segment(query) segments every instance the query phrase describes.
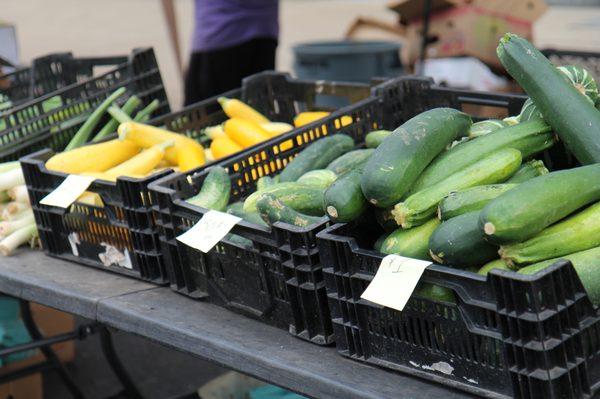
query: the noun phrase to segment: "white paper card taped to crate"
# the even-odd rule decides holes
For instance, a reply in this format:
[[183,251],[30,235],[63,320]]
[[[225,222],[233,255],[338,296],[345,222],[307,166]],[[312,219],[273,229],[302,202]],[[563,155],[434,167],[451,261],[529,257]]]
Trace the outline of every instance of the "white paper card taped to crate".
[[191,229],[175,238],[179,241],[191,247],[206,253],[228,234],[235,224],[243,219],[230,214],[213,210],[209,210]]
[[432,263],[430,262],[401,256],[392,254],[383,258],[375,276],[367,288],[360,297],[383,306],[402,311],[413,292],[423,272]]
[[88,188],[95,179],[94,177],[89,176],[69,175],[59,186],[40,201],[41,204],[49,206],[54,206],[63,208],[67,208],[81,196]]

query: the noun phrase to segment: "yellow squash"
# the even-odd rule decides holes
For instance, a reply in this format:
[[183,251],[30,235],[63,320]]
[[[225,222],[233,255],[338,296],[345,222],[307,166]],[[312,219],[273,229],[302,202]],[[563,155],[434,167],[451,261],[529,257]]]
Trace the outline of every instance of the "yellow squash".
[[[312,112],[302,112],[296,115],[294,119],[294,123],[295,127],[300,127],[326,117],[330,115],[330,112],[320,111],[314,111]],[[347,115],[341,116],[341,125],[346,126],[352,123],[352,117]],[[339,127],[339,123],[336,119],[335,124],[338,129]]]
[[188,170],[194,167],[203,165],[205,161],[204,156],[204,149],[198,142],[186,136],[163,129],[152,126],[134,122],[127,122],[120,124],[118,130],[120,139],[126,139],[134,142],[141,147],[148,148],[166,141],[172,140],[175,144],[171,147],[166,149],[164,157],[168,162],[174,165],[178,165],[182,170]]
[[228,137],[244,148],[249,147],[267,140],[271,137],[269,134],[257,124],[240,118],[231,118],[224,123],[224,130]]
[[300,127],[306,125],[315,121],[323,118],[329,115],[331,112],[319,111],[312,112],[302,112],[296,115],[294,119],[294,127]]
[[205,152],[203,146],[181,146],[177,151],[177,164],[181,172],[185,172],[196,168],[205,165]]
[[269,122],[260,124],[260,127],[268,133],[270,137],[274,137],[293,130],[294,126],[287,123],[281,122]]
[[135,143],[129,140],[112,140],[102,143],[89,145],[81,147],[55,155],[46,162],[46,167],[50,170],[58,171],[71,174],[78,174],[86,172],[103,172],[121,163],[134,156],[140,151],[140,147]]
[[215,160],[220,159],[240,151],[243,149],[241,146],[232,140],[227,136],[223,136],[217,138],[212,141],[210,148],[212,154]]
[[110,180],[116,180],[117,177],[124,176],[133,176],[146,175],[159,165],[159,164],[163,159],[166,148],[173,146],[174,142],[170,140],[151,147],[145,150],[126,161],[104,172],[105,177]]
[[263,115],[254,109],[243,102],[237,99],[231,99],[224,97],[220,97],[218,101],[227,116],[231,118],[238,118],[246,120],[253,122],[257,124],[266,123],[270,121]]
[[223,125],[216,125],[214,126],[210,126],[206,127],[203,131],[203,133],[207,136],[212,140],[213,140],[218,137],[226,135],[225,134],[223,127]]

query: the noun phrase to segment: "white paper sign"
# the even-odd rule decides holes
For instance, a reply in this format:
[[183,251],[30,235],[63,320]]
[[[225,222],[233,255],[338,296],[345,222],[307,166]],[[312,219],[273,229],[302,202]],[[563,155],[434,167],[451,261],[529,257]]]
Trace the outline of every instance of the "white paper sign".
[[243,219],[230,214],[213,210],[209,210],[191,229],[175,238],[180,242],[206,253],[211,249],[222,239],[228,234],[235,224]]
[[57,188],[41,200],[40,203],[44,205],[66,208],[70,206],[74,202],[84,193],[95,179],[94,177],[89,176],[69,175]]
[[367,288],[361,296],[361,298],[387,307],[402,311],[408,300],[412,294],[424,270],[431,264],[431,262],[404,257],[392,254],[387,256],[383,259],[375,276]]

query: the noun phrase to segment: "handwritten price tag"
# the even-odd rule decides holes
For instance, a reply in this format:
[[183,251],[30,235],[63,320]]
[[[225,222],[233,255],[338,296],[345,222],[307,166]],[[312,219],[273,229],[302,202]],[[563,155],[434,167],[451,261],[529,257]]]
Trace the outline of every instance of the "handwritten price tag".
[[375,276],[367,288],[360,297],[380,305],[402,311],[408,300],[412,294],[424,270],[431,264],[431,262],[404,257],[397,255],[388,255],[383,259]]
[[243,219],[236,216],[218,211],[210,210],[190,229],[176,238],[179,241],[191,247],[206,253],[211,249],[230,232],[234,225]]
[[63,208],[67,208],[81,196],[88,188],[95,179],[94,177],[89,176],[69,175],[59,186],[40,201],[40,204],[59,207]]

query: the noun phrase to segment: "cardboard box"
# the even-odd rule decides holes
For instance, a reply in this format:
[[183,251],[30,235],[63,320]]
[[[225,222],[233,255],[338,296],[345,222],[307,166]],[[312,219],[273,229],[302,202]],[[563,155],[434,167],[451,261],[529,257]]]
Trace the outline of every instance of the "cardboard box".
[[[75,329],[75,323],[73,315],[51,308],[38,304],[32,302],[30,305],[33,317],[38,327],[44,336],[53,336],[72,331]],[[75,356],[75,341],[69,341],[53,345],[52,347],[61,361],[61,362],[66,363],[73,361]],[[44,359],[40,353],[39,358]]]
[[[37,373],[0,385],[0,399],[43,399],[43,382],[41,373]],[[6,365],[0,369],[1,374],[27,367],[39,362],[40,360],[37,355],[35,357]]]
[[[52,336],[72,331],[75,327],[74,317],[69,314],[41,305],[34,303],[30,303],[32,315],[38,327],[44,336]],[[0,399],[43,399],[43,386],[41,373],[37,373],[0,385]],[[0,375],[4,374],[46,361],[42,353],[38,351],[36,355],[23,360],[10,363],[0,367]],[[68,341],[63,343],[53,345],[52,347],[61,361],[65,363],[72,361],[75,355],[75,345],[74,341]]]
[[[547,7],[543,0],[433,0],[428,35],[430,39],[426,55],[429,58],[460,56],[474,56],[492,67],[501,67],[496,55],[496,49],[499,39],[507,32],[511,32],[531,40],[533,22],[545,12]],[[405,25],[405,37],[402,56],[403,61],[411,65],[419,58],[422,40],[424,0],[404,0],[395,2],[388,7],[398,13],[400,24]]]

